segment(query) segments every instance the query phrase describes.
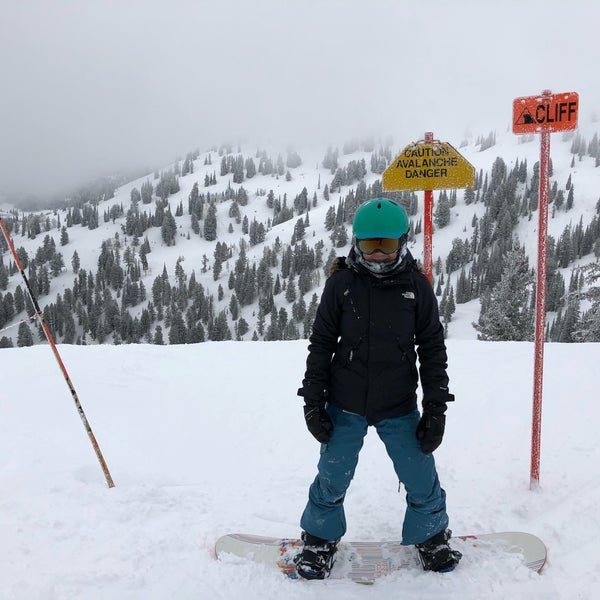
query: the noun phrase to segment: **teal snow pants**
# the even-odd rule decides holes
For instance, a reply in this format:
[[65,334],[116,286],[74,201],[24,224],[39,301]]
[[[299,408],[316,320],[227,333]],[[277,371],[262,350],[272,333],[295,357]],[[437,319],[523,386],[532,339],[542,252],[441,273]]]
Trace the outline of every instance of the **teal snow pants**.
[[[406,546],[422,542],[449,526],[446,510],[446,495],[440,485],[433,456],[422,453],[415,433],[420,414],[416,410],[407,415],[383,420],[374,425],[391,459],[398,478],[405,488],[407,505],[402,530],[402,541]],[[333,405],[328,405],[327,409],[334,426],[331,438],[327,444],[322,444],[317,476],[309,488],[309,499],[301,519],[301,528],[312,535],[328,540],[338,540],[346,533],[346,522],[343,504],[346,492],[354,475],[359,455],[368,427],[366,419],[359,415],[348,413]],[[398,519],[393,515],[381,515],[392,529]]]

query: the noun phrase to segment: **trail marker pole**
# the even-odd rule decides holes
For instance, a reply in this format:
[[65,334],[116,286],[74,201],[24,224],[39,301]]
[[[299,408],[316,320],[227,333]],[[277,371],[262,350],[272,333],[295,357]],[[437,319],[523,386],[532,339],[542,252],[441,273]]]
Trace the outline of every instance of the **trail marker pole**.
[[77,410],[102,469],[109,488],[114,487],[114,483],[108,468],[84,411],[74,387],[59,353],[51,332],[44,318],[36,298],[30,285],[22,264],[16,251],[10,234],[1,216],[0,217],[0,227],[25,284],[29,296],[33,305],[36,315],[39,320],[47,340],[52,350],[56,360],[68,386]]
[[[432,270],[433,222],[433,189],[424,190],[424,248],[423,261],[425,274],[428,278],[430,283],[433,281]],[[433,132],[426,132],[424,138],[425,143],[433,143]]]
[[534,96],[518,98],[513,101],[513,132],[516,134],[541,133],[540,152],[540,164],[538,241],[535,336],[531,452],[530,479],[530,489],[534,490],[539,488],[540,468],[544,346],[545,339],[546,305],[547,242],[548,220],[550,153],[550,132],[570,130],[577,128],[578,106],[578,94],[573,92],[553,95],[550,90],[544,90],[540,96]]
[[533,393],[532,428],[530,480],[530,489],[539,487],[541,441],[541,424],[544,358],[546,295],[548,209],[549,186],[550,142],[550,132],[541,132],[539,200],[538,241],[537,274],[535,314],[535,348]]

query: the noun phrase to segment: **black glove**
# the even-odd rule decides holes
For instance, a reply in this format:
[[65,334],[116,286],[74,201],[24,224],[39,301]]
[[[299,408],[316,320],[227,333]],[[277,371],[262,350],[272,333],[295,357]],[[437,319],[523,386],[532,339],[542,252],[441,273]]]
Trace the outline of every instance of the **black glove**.
[[442,441],[445,428],[445,414],[432,414],[425,411],[418,424],[416,430],[416,438],[420,441],[421,449],[425,454],[430,454],[439,447]]
[[327,443],[330,439],[333,428],[333,424],[324,407],[317,404],[306,404],[304,407],[304,414],[307,427],[310,433],[321,443]]

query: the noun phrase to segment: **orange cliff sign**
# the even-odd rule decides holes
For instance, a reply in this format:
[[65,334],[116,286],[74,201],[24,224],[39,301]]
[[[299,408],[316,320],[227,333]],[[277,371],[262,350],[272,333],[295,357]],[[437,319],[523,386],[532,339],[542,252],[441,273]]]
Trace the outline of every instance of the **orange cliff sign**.
[[550,133],[560,131],[574,130],[577,126],[579,103],[578,93],[573,92],[516,98],[513,102],[513,133],[522,134],[546,132]]

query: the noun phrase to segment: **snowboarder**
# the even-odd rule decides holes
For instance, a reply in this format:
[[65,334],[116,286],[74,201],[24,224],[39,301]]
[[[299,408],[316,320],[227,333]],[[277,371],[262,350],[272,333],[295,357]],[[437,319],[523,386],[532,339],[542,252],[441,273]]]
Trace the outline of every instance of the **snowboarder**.
[[[309,499],[301,518],[303,549],[295,559],[298,573],[306,579],[321,579],[329,576],[338,542],[346,530],[344,498],[355,471],[361,447],[369,426],[374,426],[390,457],[399,480],[406,490],[407,507],[402,530],[402,544],[416,546],[424,569],[441,572],[453,570],[462,556],[450,547],[445,491],[441,488],[432,453],[441,443],[444,432],[447,403],[455,399],[448,389],[447,358],[443,331],[432,286],[407,249],[409,222],[405,209],[392,199],[376,198],[361,205],[356,212],[353,224],[353,244],[348,257],[337,257],[324,289],[310,338],[305,376],[298,394],[304,398],[304,415],[309,432],[321,443],[318,473],[309,490]],[[419,373],[423,392],[422,415],[418,412],[416,395]]]

